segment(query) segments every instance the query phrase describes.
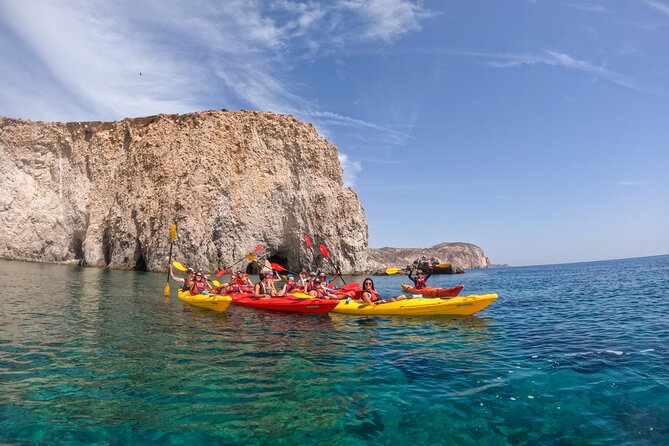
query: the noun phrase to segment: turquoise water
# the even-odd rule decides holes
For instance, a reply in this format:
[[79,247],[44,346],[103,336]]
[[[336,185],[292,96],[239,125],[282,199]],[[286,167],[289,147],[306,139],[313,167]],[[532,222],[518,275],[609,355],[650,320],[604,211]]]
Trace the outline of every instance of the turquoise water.
[[[0,261],[0,280],[6,291],[0,302],[0,443],[81,444],[376,444],[480,444],[484,445],[669,444],[669,256],[614,261],[469,271],[465,275],[432,277],[430,285],[464,284],[468,293],[498,292],[500,299],[475,317],[359,317],[343,315],[301,316],[233,307],[224,315],[183,305],[174,295],[167,301],[162,294],[166,275]],[[401,277],[380,277],[375,280],[383,295],[398,294]],[[25,293],[13,297],[8,290],[22,288]]]

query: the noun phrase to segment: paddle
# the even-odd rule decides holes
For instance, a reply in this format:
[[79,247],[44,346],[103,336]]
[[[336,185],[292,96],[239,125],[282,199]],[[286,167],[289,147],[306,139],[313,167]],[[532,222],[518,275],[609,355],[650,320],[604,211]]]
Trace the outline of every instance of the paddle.
[[170,281],[169,265],[171,261],[174,241],[176,236],[176,224],[171,224],[169,235],[170,239],[170,245],[168,265],[167,280],[166,284],[164,288],[164,296],[169,298],[170,292],[170,286],[169,279]]
[[316,265],[315,265],[318,270],[318,263],[313,249],[310,238],[307,234],[304,234],[304,239],[307,246],[310,249],[312,253],[312,257]]
[[[245,256],[232,264],[229,268],[231,268],[239,263],[245,259],[247,259],[253,254],[255,254],[264,248],[264,245],[260,244],[262,245],[258,245],[255,249]],[[227,268],[224,268],[215,273],[215,277],[219,277],[227,272]]]
[[321,243],[319,246],[320,251],[323,256],[328,260],[330,264],[336,272],[339,272],[339,276],[344,284],[346,286],[346,282],[341,274],[339,270],[334,264],[330,258],[328,249],[325,245]]
[[172,264],[176,269],[182,272],[188,271],[187,270],[187,268],[179,262],[177,261],[172,262]]
[[300,299],[312,299],[315,297],[311,295],[299,292],[296,292],[291,294],[293,296]]
[[400,268],[390,267],[388,268],[385,269],[386,274],[391,275],[397,274],[400,270]]

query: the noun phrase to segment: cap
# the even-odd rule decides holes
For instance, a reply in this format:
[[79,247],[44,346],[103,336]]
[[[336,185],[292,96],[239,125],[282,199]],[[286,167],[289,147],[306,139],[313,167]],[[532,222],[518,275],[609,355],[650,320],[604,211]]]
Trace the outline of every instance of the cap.
[[316,279],[315,278],[314,283],[319,284],[321,283],[321,280],[320,279]]
[[195,272],[193,268],[188,268],[187,271],[187,273],[193,273]]
[[316,273],[314,272],[310,272],[310,274],[308,275],[312,276],[316,276]]
[[288,278],[292,278],[295,276],[292,274],[288,274],[287,276]]
[[326,277],[326,274],[322,272],[317,276],[322,277]]
[[269,271],[265,274],[268,276],[272,276],[274,275],[273,272],[274,271]]
[[417,272],[417,274],[421,274],[424,272],[422,270],[418,269]]

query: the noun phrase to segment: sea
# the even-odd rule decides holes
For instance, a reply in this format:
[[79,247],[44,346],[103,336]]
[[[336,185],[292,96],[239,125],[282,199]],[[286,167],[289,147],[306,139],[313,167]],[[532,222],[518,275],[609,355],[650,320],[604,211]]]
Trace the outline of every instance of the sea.
[[[5,261],[0,261],[0,282],[5,290],[0,298],[0,444],[57,444],[386,445],[669,445],[669,255],[632,259],[556,265],[468,270],[465,274],[434,276],[428,282],[433,286],[465,285],[464,294],[498,293],[500,299],[479,314],[465,317],[432,316],[426,317],[285,314],[232,306],[221,314],[189,306],[176,298],[176,283],[169,298],[163,296],[166,274]],[[378,289],[385,298],[400,294],[403,276],[374,277]]]

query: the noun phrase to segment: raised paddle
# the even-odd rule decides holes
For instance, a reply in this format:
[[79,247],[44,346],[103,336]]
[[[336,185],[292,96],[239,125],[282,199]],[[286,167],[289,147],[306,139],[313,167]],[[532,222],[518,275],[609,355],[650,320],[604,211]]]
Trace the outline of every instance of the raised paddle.
[[171,224],[169,235],[170,239],[170,245],[167,276],[167,281],[164,290],[164,296],[169,298],[170,292],[170,284],[169,282],[170,278],[169,265],[171,261],[172,255],[173,246],[176,235],[176,224]]
[[[264,248],[263,244],[259,245],[252,251],[248,254],[243,257],[232,264],[229,268],[231,268],[239,263],[245,259],[247,259],[253,254],[255,254]],[[219,277],[227,272],[227,268],[224,268],[215,273],[215,277]]]
[[336,267],[330,258],[328,249],[325,245],[321,243],[319,246],[320,251],[323,256],[328,260],[330,264],[336,272],[339,272],[339,276],[344,284],[346,286],[346,282],[341,274],[340,270]]
[[172,262],[172,264],[176,269],[182,272],[186,272],[187,270],[187,269],[184,265],[177,261]]

